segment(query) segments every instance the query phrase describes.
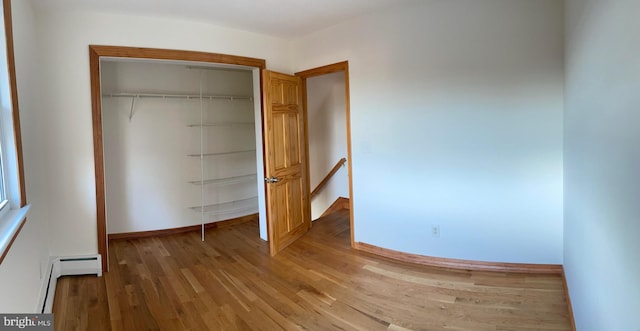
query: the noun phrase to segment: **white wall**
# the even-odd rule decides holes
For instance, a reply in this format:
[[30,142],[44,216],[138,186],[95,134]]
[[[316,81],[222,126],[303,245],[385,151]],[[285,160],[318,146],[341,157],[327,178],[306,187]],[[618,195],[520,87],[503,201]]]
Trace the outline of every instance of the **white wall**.
[[26,223],[0,266],[0,312],[36,312],[36,305],[43,276],[45,272],[49,256],[46,236],[48,225],[46,213],[48,187],[47,178],[42,175],[47,166],[41,162],[39,155],[43,152],[41,129],[44,124],[39,118],[41,112],[38,106],[38,64],[36,60],[37,48],[33,14],[28,4],[23,1],[12,1],[14,45],[22,133],[27,199],[32,205]]
[[[265,58],[270,68],[288,73],[345,60],[350,61],[355,220],[356,240],[394,249],[433,256],[512,262],[562,263],[562,110],[563,52],[562,1],[550,0],[466,0],[444,1],[427,0],[416,6],[356,19],[290,43],[285,40],[193,22],[172,19],[80,12],[39,11],[33,22],[27,1],[14,1],[16,46],[28,195],[34,205],[27,224],[11,252],[19,254],[24,243],[44,242],[45,236],[35,230],[47,231],[52,256],[97,253],[96,217],[88,55],[88,44],[99,44],[196,50]],[[10,290],[33,289],[34,263],[20,266],[27,273]],[[567,245],[569,276],[575,278],[579,270],[570,271],[575,256]],[[441,225],[441,238],[430,238],[430,224]],[[47,246],[36,244],[37,250],[28,252],[37,260]],[[574,293],[580,288],[579,279],[571,286]],[[3,265],[21,260],[9,256]],[[16,272],[10,271],[1,277],[15,278]],[[618,240],[629,247],[631,240]]]
[[[314,189],[340,159],[347,157],[345,88],[344,72],[339,72],[307,79],[307,95],[310,177],[310,188]],[[311,208],[311,215],[313,220],[319,218],[338,197],[349,197],[348,182],[348,170],[345,163],[331,179],[325,187],[312,199]]]
[[[201,186],[189,182],[201,180],[200,158],[187,155],[200,154],[200,127],[188,126],[200,123],[200,99],[187,99],[137,98],[134,104],[133,115],[130,120],[132,99],[105,96],[102,100],[107,219],[108,233],[134,232],[174,228],[200,224],[202,220],[200,212],[189,208],[241,200],[230,207],[215,207],[218,212],[205,214],[204,222],[208,223],[257,213],[256,160],[256,152],[204,157],[204,180],[253,175],[243,182],[206,184],[201,197]],[[225,95],[253,97],[252,71],[206,70],[189,69],[186,65],[151,62],[123,62],[103,61],[101,67],[102,93],[154,93],[199,95],[201,80],[203,95]],[[254,103],[253,99],[219,100],[207,100],[202,101],[203,123],[246,123],[230,125],[208,126],[203,127],[203,153],[209,153],[248,150],[256,150],[254,122]]]
[[[289,43],[284,40],[241,31],[221,28],[203,23],[161,18],[80,12],[37,11],[37,27],[39,44],[40,82],[46,88],[38,95],[44,107],[38,120],[43,124],[40,143],[46,142],[46,147],[40,154],[28,156],[46,165],[42,175],[49,179],[50,195],[46,213],[52,225],[49,232],[51,240],[50,248],[53,255],[91,254],[97,252],[95,192],[88,51],[88,44],[152,47],[213,52],[263,58],[271,69],[290,72]],[[47,190],[42,185],[33,190]]]
[[[554,0],[468,0],[442,1],[428,0],[414,6],[395,9],[347,22],[294,41],[296,71],[348,60],[350,69],[355,235],[357,241],[406,252],[441,257],[503,262],[562,263],[563,211],[562,113],[563,101],[563,2]],[[440,225],[441,238],[432,238],[431,225]]]
[[640,330],[640,205],[637,200],[640,195],[640,177],[637,172],[640,167],[640,131],[637,126],[640,121],[640,63],[638,59],[640,52],[640,23],[638,17],[640,2],[635,0],[603,1],[568,0],[567,4],[566,91],[565,116],[565,208],[564,253],[565,269],[578,330]]

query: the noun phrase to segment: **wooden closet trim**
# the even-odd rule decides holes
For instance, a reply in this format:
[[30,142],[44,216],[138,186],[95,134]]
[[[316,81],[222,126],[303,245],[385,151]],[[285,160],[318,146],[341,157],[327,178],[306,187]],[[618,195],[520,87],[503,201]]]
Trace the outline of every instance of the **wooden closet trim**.
[[[201,230],[201,225],[188,226],[175,228],[156,230],[108,234],[108,240],[126,240],[162,236],[172,235]],[[238,224],[249,222],[259,222],[259,213],[253,214],[225,220],[207,223],[205,223],[205,229],[213,229],[231,226]]]
[[[91,96],[92,100],[92,116],[93,132],[96,199],[98,253],[102,255],[102,271],[108,271],[108,240],[106,228],[106,212],[105,189],[102,121],[100,71],[100,57],[150,59],[188,61],[223,64],[240,65],[262,69],[266,69],[266,61],[262,59],[222,54],[193,51],[189,51],[165,49],[98,45],[89,45],[90,71]],[[10,0],[2,0],[6,3]]]
[[89,48],[99,56],[109,57],[132,58],[148,59],[171,60],[202,62],[239,65],[254,67],[262,69],[266,68],[266,61],[261,59],[223,54],[194,51],[150,48],[130,47],[114,46],[90,45]]

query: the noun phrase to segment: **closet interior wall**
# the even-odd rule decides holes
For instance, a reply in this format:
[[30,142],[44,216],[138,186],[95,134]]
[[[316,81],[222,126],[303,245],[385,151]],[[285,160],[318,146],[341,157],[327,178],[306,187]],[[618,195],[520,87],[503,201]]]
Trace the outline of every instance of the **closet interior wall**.
[[112,234],[169,229],[214,222],[257,213],[256,144],[252,72],[247,70],[203,68],[195,68],[187,65],[140,61],[125,62],[102,60],[101,67],[102,102],[107,224],[107,233]]

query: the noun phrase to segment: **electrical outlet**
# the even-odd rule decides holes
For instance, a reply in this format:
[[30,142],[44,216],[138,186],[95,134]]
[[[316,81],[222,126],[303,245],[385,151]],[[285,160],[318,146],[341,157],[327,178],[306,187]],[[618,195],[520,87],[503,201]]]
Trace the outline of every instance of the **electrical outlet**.
[[440,226],[438,225],[432,225],[432,237],[437,238],[441,237],[440,236]]

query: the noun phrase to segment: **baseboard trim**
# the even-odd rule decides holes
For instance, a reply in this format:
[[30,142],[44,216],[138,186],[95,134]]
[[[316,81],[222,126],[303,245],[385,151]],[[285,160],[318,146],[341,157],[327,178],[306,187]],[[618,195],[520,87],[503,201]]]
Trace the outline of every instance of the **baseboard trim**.
[[565,296],[567,303],[567,305],[571,327],[572,331],[576,331],[576,327],[575,322],[571,299],[570,297],[568,285],[566,278],[565,272],[563,266],[561,275],[564,289]]
[[349,210],[350,208],[350,202],[349,198],[343,197],[338,197],[320,217],[320,218],[340,210],[345,210],[343,209]]
[[437,267],[459,269],[479,271],[491,271],[500,272],[521,273],[544,274],[562,274],[562,265],[550,264],[535,264],[513,263],[491,262],[468,260],[445,258],[427,256],[402,252],[384,248],[361,242],[356,242],[354,248],[362,251],[381,256],[405,262]]
[[77,256],[63,257],[51,257],[42,283],[38,302],[35,311],[42,313],[51,313],[52,311],[57,283],[58,277],[73,275],[90,275],[94,274],[101,278],[102,274],[102,259],[100,254],[94,255]]
[[[171,235],[201,230],[201,225],[189,226],[176,228],[156,230],[135,232],[117,233],[108,234],[108,240],[123,239],[135,239],[159,236]],[[253,214],[231,219],[213,222],[204,224],[206,229],[218,228],[258,220],[258,213]]]

